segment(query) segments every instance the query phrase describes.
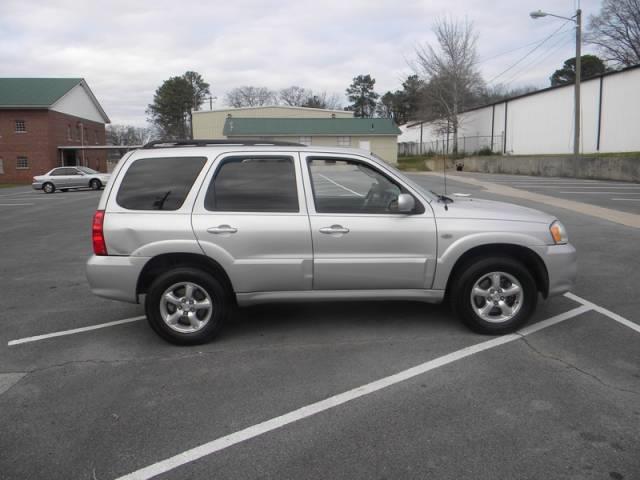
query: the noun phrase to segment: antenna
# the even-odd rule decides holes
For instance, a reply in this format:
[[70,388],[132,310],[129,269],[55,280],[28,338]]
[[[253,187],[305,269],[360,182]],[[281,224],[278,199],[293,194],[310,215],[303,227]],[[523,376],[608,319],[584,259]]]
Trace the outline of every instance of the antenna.
[[448,153],[446,154],[445,155],[443,161],[443,166],[444,186],[444,195],[448,194],[447,193],[447,182],[446,165]]

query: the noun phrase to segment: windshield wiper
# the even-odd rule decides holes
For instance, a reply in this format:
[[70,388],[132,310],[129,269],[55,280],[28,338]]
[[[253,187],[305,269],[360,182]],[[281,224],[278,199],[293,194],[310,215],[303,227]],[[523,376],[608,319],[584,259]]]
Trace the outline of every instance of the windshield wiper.
[[171,193],[170,189],[162,198],[156,200],[153,205],[157,210],[162,210],[163,207],[167,199]]
[[441,202],[445,204],[453,203],[454,201],[453,199],[447,196],[439,194],[436,192],[432,190],[429,191],[436,196],[439,202]]

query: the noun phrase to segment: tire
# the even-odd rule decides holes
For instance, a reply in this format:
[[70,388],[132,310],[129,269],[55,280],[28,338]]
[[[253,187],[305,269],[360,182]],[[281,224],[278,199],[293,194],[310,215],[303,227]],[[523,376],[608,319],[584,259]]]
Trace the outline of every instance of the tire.
[[92,179],[89,184],[89,187],[93,190],[100,190],[100,189],[102,185],[99,179]]
[[[491,257],[493,258],[478,259],[467,265],[453,281],[450,299],[453,310],[466,325],[476,332],[493,335],[509,333],[517,330],[527,322],[535,310],[538,297],[536,282],[531,274],[522,263],[508,257]],[[514,293],[514,295],[505,295],[505,293]]]
[[47,183],[43,184],[43,191],[48,194],[54,193],[56,189],[52,182],[45,182]]
[[[147,294],[145,302],[145,309],[148,322],[154,331],[164,339],[172,343],[180,345],[196,345],[211,341],[220,330],[231,308],[230,296],[223,284],[210,274],[196,268],[182,267],[170,271],[161,275],[154,280]],[[192,294],[187,289],[187,285],[192,285]],[[206,300],[209,300],[210,308],[205,308]]]

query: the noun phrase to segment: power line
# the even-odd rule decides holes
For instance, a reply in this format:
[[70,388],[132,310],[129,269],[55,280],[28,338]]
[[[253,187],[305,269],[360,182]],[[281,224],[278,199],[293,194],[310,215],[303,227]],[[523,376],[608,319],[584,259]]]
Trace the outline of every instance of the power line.
[[[502,85],[507,86],[512,83],[520,77],[528,70],[532,67],[541,63],[548,58],[557,52],[566,45],[573,41],[572,37],[567,38],[561,37],[556,43],[552,44],[548,51],[542,52],[542,54],[533,59],[509,77]],[[569,30],[563,33],[571,33]]]
[[551,38],[560,32],[569,22],[569,20],[567,20],[557,29],[543,40],[537,44],[534,48],[529,51],[522,57],[517,61],[506,69],[491,79],[487,83],[489,84],[494,82],[495,80],[514,68],[515,67],[527,58],[545,43]]
[[523,49],[524,48],[534,45],[545,40],[545,38],[542,38],[513,49],[505,51],[501,53],[484,58],[474,62],[474,65],[479,65],[487,62],[494,59]]

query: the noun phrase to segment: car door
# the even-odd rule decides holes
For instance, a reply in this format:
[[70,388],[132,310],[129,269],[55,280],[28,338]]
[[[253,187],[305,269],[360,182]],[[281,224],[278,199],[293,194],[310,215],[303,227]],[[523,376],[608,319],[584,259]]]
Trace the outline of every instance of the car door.
[[74,169],[70,167],[61,167],[53,170],[50,174],[55,185],[57,189],[67,188],[71,188],[74,177],[72,173]]
[[[414,192],[405,186],[387,170],[365,157],[310,154],[303,155],[303,168],[314,250],[314,267],[313,288],[319,290],[429,289],[435,269],[436,253],[436,225],[431,208]],[[397,212],[397,198],[400,193],[410,193],[417,204],[410,214]]]
[[312,245],[305,199],[303,194],[299,157],[297,153],[252,152],[248,153],[228,153],[217,158],[201,189],[192,214],[192,224],[197,238],[204,252],[221,264],[229,276],[237,293],[310,290],[312,286]]
[[85,174],[76,168],[70,168],[69,182],[69,186],[74,188],[83,187],[88,187],[88,182],[86,179]]

